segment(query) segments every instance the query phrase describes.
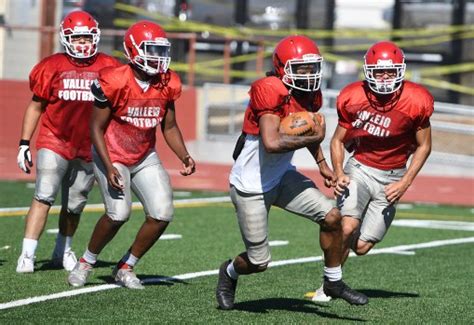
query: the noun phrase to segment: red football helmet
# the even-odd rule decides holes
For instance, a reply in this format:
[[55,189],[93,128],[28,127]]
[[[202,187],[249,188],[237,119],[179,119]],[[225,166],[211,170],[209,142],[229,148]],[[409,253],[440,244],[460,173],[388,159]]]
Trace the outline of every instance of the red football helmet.
[[124,45],[125,53],[130,62],[135,65],[149,75],[155,75],[159,73],[165,73],[168,69],[171,60],[170,55],[170,43],[166,37],[165,31],[157,24],[150,21],[143,20],[136,23],[128,29],[124,37]]
[[[97,53],[100,36],[100,31],[98,27],[98,22],[88,13],[84,11],[73,11],[64,18],[60,25],[60,42],[64,47],[67,54],[75,58],[79,58],[80,59],[92,57]],[[90,38],[90,42],[77,42],[73,40],[79,36],[85,36]]]
[[309,92],[318,90],[321,84],[322,70],[322,65],[323,59],[315,42],[305,36],[296,35],[294,36],[289,36],[281,40],[277,45],[273,53],[273,64],[276,75],[287,85],[296,89]]
[[[388,41],[381,41],[369,48],[364,58],[364,71],[365,77],[371,90],[379,94],[390,94],[396,92],[401,86],[404,79],[406,66],[404,53],[400,48],[393,43]],[[384,78],[386,74],[389,78]]]

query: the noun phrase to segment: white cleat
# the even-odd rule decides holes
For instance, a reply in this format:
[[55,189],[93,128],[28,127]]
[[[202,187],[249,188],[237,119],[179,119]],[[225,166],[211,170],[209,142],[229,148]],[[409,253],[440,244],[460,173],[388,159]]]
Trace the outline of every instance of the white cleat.
[[25,254],[21,254],[18,260],[16,271],[18,273],[33,273],[34,271],[35,256],[28,256]]
[[69,272],[71,272],[74,268],[78,261],[75,254],[72,250],[67,250],[69,251],[65,251],[65,252],[62,259],[62,265],[65,270]]
[[69,251],[65,251],[63,255],[59,255],[55,252],[52,257],[52,265],[59,268],[61,267],[65,269],[66,271],[71,272],[75,266],[77,262],[77,259],[75,253],[71,250],[67,250]]
[[81,287],[85,285],[89,276],[92,271],[93,266],[89,263],[83,262],[78,261],[70,273],[68,277],[68,281],[71,286],[76,287]]
[[121,269],[117,269],[117,267],[115,267],[112,274],[113,275],[116,282],[121,285],[131,289],[142,289],[146,288],[141,284],[141,282],[133,271],[133,269],[125,268]]
[[324,293],[323,286],[322,284],[321,287],[316,290],[311,300],[315,302],[328,302],[332,300],[332,298]]

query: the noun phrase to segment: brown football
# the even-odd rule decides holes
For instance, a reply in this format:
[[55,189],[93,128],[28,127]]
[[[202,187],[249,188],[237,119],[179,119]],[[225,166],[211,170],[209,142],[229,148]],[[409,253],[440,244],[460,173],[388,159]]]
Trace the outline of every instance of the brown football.
[[280,125],[280,133],[296,136],[307,136],[313,134],[313,128],[315,124],[315,119],[312,113],[305,111],[293,113],[287,116],[281,120]]

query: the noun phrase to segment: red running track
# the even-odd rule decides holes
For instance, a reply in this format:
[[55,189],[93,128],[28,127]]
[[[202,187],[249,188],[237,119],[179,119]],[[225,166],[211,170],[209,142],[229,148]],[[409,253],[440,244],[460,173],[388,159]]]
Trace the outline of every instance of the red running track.
[[[451,205],[474,206],[474,178],[451,177],[431,176],[419,175],[401,200],[403,202],[411,202],[434,203]],[[214,191],[228,191],[228,177],[231,167],[230,165],[226,165],[197,162],[197,172],[193,175],[185,177],[179,174],[180,167],[180,163],[174,155],[167,149],[159,148],[160,156],[164,165],[170,173],[172,184],[175,189],[203,190]],[[16,165],[16,148],[9,149],[5,148],[0,148],[0,179],[5,180],[17,180],[34,181],[34,173],[30,175],[22,173]],[[325,188],[317,170],[302,170],[303,173],[315,181],[325,195],[332,198],[332,190]]]

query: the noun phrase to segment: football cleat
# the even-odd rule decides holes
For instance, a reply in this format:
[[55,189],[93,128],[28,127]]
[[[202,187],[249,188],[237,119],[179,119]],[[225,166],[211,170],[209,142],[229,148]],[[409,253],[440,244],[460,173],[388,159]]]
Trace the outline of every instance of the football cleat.
[[227,268],[231,261],[232,260],[228,260],[223,263],[220,267],[218,281],[216,291],[216,298],[220,309],[227,310],[233,309],[234,305],[235,293],[237,284],[237,280],[232,279],[227,273]]
[[74,267],[77,263],[77,259],[75,253],[71,250],[67,250],[69,251],[65,251],[62,260],[62,265],[67,272],[68,270],[68,272],[72,271]]
[[33,273],[34,271],[35,256],[29,256],[25,254],[21,254],[18,260],[17,265],[16,272],[19,273]]
[[112,274],[116,282],[121,285],[128,288],[133,289],[145,289],[141,282],[137,277],[132,268],[120,268],[115,267]]
[[68,281],[71,286],[76,287],[81,287],[85,285],[89,276],[92,271],[93,266],[90,264],[86,262],[79,260],[74,267],[70,273],[68,277]]
[[65,269],[66,271],[71,272],[75,266],[77,262],[77,259],[75,253],[71,250],[67,250],[69,251],[65,251],[63,255],[59,255],[55,252],[53,253],[52,260],[52,265],[56,267],[61,267]]
[[324,277],[323,289],[324,293],[328,296],[335,298],[340,298],[344,300],[352,305],[364,305],[368,303],[368,297],[365,295],[352,289],[348,286],[341,280],[332,282],[325,278]]
[[324,293],[323,285],[321,285],[314,293],[313,297],[310,299],[314,302],[328,302],[332,300],[332,298]]

